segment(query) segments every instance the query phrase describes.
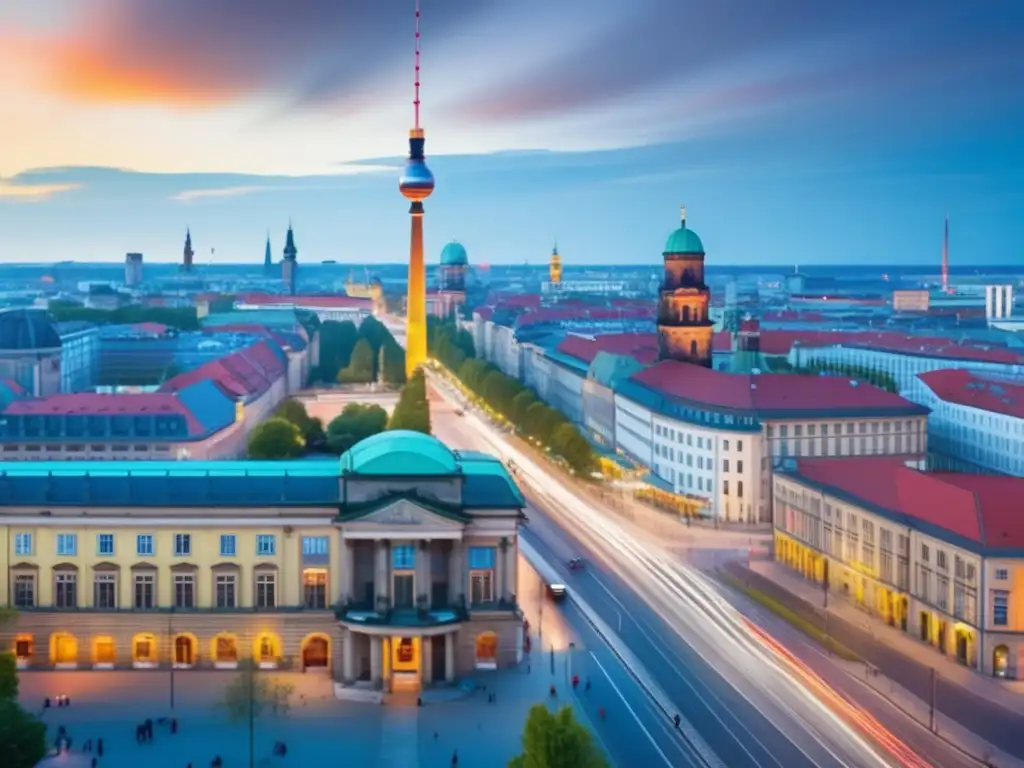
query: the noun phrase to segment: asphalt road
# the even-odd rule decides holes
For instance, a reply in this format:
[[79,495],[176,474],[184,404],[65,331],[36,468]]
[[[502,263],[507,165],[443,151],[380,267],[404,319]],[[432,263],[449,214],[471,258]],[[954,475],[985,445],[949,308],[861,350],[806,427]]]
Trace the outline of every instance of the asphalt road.
[[[938,675],[935,682],[937,710],[1004,752],[1020,759],[1024,759],[1024,717],[978,695]],[[876,668],[884,675],[922,700],[929,701],[931,686],[931,668],[927,664],[905,655],[878,641],[862,628],[830,614],[828,632],[856,654]],[[818,626],[824,626],[820,612],[797,596],[756,574],[744,574],[746,578],[756,579],[750,583],[771,595],[784,605]]]
[[[843,763],[826,753],[815,743],[795,744],[760,713],[694,651],[622,581],[596,557],[550,520],[538,509],[531,507],[528,512],[531,521],[519,534],[564,577],[570,593],[584,599],[620,637],[675,704],[683,717],[694,726],[722,763],[730,768],[749,766],[775,766],[779,768],[839,765]],[[649,706],[644,717],[650,731],[656,723],[668,723],[668,716]],[[583,572],[569,573],[565,563],[575,554],[585,558],[587,566]]]

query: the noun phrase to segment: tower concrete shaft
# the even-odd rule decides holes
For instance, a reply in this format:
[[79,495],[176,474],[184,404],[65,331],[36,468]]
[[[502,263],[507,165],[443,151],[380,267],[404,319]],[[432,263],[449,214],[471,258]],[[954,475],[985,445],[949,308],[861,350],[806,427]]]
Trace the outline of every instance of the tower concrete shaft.
[[423,238],[423,204],[415,201],[410,210],[411,233],[410,238],[410,255],[408,279],[407,310],[406,373],[409,378],[416,369],[426,361],[427,354],[426,283]]

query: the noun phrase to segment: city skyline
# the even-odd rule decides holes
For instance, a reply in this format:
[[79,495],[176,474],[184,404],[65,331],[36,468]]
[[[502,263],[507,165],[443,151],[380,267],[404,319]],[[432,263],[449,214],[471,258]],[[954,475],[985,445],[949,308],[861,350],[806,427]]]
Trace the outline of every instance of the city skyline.
[[[431,137],[431,166],[444,183],[433,201],[425,245],[428,264],[453,237],[466,244],[471,262],[543,264],[556,238],[568,264],[656,263],[680,203],[686,203],[714,264],[940,263],[943,216],[950,216],[950,263],[1010,264],[1019,259],[1014,215],[1024,201],[1024,141],[1015,129],[1024,117],[1009,85],[1024,70],[1011,45],[1024,13],[1007,1],[975,9],[959,1],[937,12],[927,2],[903,2],[883,16],[861,7],[810,13],[800,0],[778,3],[770,15],[653,0],[605,3],[600,12],[575,0],[553,9],[537,5],[511,12],[495,2],[455,2],[426,7],[426,127]],[[261,264],[267,227],[279,242],[291,217],[308,261],[400,262],[407,246],[404,212],[394,206],[395,178],[404,159],[392,154],[408,128],[412,1],[380,9],[369,4],[309,2],[283,16],[271,2],[250,3],[251,12],[238,18],[224,2],[49,1],[0,12],[0,40],[12,65],[0,74],[0,97],[20,107],[0,129],[0,167],[0,224],[6,232],[0,255],[6,261],[115,261],[136,250],[154,262],[178,260],[186,227],[192,230],[199,262],[215,247],[218,262]],[[502,204],[488,195],[499,180]]]

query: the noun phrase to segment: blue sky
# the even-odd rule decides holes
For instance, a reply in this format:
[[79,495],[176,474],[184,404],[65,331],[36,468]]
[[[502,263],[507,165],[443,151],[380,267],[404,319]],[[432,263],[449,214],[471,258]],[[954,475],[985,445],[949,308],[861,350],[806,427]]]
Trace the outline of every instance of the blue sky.
[[[476,263],[543,263],[555,239],[569,264],[654,263],[683,203],[715,264],[938,263],[944,214],[950,213],[952,263],[1024,264],[1021,215],[1024,204],[1024,4],[1013,0],[823,4],[809,0],[607,0],[603,2],[522,0],[423,0],[423,121],[437,190],[427,203],[426,246],[435,255],[451,237],[461,240]],[[396,178],[412,117],[412,1],[248,0],[245,14],[230,0],[38,0],[0,9],[0,100],[20,106],[0,126],[0,260],[9,261],[116,260],[137,249],[156,262],[180,259],[184,229],[190,226],[199,259],[261,262],[267,230],[278,254],[289,218],[294,221],[302,261],[400,262],[408,241],[407,205],[397,192]]]

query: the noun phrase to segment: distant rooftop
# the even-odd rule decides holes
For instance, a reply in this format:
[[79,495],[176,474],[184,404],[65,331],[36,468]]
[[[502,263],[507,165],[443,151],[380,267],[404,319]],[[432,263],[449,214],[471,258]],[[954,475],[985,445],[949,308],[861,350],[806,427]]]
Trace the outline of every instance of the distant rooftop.
[[982,377],[962,369],[945,369],[919,374],[918,378],[941,400],[982,410],[1024,419],[1024,382],[1010,382]]

